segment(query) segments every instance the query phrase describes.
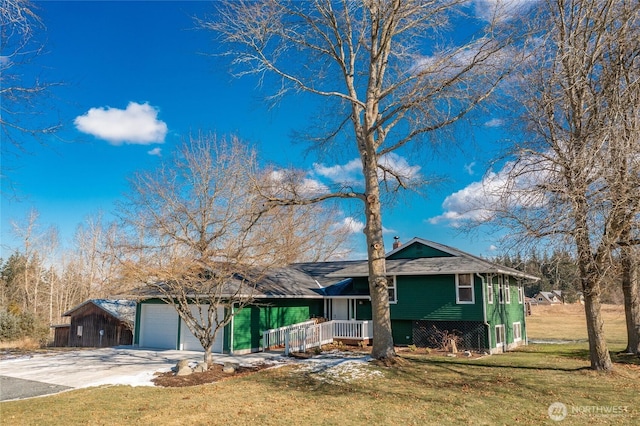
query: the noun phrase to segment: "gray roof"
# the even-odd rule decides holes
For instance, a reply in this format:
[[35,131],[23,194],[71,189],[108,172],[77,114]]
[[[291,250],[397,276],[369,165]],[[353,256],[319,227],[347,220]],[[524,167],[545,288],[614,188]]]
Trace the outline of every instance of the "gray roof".
[[[257,298],[322,298],[328,296],[341,296],[359,293],[354,291],[352,278],[368,276],[368,263],[365,259],[358,261],[346,261],[302,263],[261,271],[248,272],[243,275],[237,274],[225,284],[225,289],[222,296],[235,294],[240,287],[242,295]],[[406,244],[390,252],[387,257],[414,243],[419,243],[433,247],[450,255],[450,257],[440,257],[409,259],[386,259],[386,267],[388,275],[434,275],[468,273],[506,274],[520,278],[537,280],[538,278],[513,269],[505,267],[447,246],[418,238],[414,238]],[[158,290],[148,286],[135,290],[135,298],[142,299],[161,296]],[[254,279],[249,275],[254,274]]]
[[135,318],[136,304],[136,300],[116,299],[89,299],[62,314],[62,316],[70,316],[77,311],[89,304],[93,304],[121,321],[133,324]]
[[[470,273],[493,274],[505,274],[524,279],[538,280],[539,278],[514,269],[500,265],[448,246],[418,238],[414,238],[406,244],[387,254],[387,258],[415,242],[435,248],[451,255],[450,257],[438,257],[407,259],[386,259],[386,270],[389,275],[434,275]],[[368,277],[368,265],[366,260],[331,273],[327,277],[343,278],[350,277]]]

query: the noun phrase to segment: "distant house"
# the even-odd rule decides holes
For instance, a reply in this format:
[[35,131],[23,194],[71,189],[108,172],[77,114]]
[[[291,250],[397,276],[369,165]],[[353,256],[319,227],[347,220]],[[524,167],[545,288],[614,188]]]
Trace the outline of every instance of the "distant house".
[[564,303],[564,298],[561,290],[553,290],[548,292],[546,291],[541,291],[536,294],[533,298],[534,298],[538,305],[545,305],[560,304]]
[[[405,245],[398,244],[386,255],[391,323],[394,343],[402,345],[432,346],[434,337],[445,330],[460,335],[461,343],[458,348],[481,350],[493,353],[501,352],[526,343],[524,283],[538,278],[463,252],[454,248],[415,237]],[[371,327],[372,309],[369,292],[367,260],[294,264],[269,271],[255,286],[253,292],[256,303],[237,312],[230,323],[218,334],[213,352],[242,353],[261,350],[269,332],[283,327],[294,327],[315,317],[323,317],[335,324],[334,332],[346,340],[375,340]],[[171,306],[161,300],[161,296],[152,292],[139,298],[136,316],[136,328],[134,344],[143,347],[189,350],[202,350],[201,346]]]
[[[123,345],[131,345],[133,341],[133,334],[136,305],[136,301],[128,300],[90,299],[64,313],[62,317],[71,317],[70,326],[56,326],[54,342],[58,346],[85,347],[103,347]],[[66,336],[66,344],[63,345]]]

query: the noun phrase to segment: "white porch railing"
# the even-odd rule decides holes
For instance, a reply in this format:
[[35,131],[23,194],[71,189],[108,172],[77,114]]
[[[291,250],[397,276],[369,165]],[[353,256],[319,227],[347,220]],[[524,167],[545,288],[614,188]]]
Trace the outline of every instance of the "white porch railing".
[[272,347],[284,346],[286,355],[292,352],[298,352],[331,343],[336,339],[355,340],[365,340],[373,338],[373,321],[336,320],[315,324],[315,320],[305,322],[266,331],[263,334],[263,350],[267,350]]
[[333,337],[340,339],[363,340],[373,338],[373,321],[361,321],[339,320],[334,320],[330,323],[333,323]]
[[329,322],[324,322],[303,328],[299,328],[290,332],[285,339],[285,356],[293,352],[302,352],[315,347],[319,347],[324,344],[328,344],[333,342],[333,335],[332,324]]
[[315,325],[317,321],[313,320],[309,320],[304,322],[282,327],[275,329],[266,330],[263,334],[263,340],[262,344],[263,350],[267,350],[272,347],[281,347],[285,346],[285,340],[287,335],[292,332],[296,330]]

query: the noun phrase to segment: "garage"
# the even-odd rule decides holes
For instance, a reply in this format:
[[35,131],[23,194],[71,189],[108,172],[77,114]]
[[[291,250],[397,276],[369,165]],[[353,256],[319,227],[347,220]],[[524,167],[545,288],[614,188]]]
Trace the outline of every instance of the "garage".
[[[153,303],[141,303],[140,322],[140,331],[139,346],[144,348],[165,349],[175,349],[193,351],[203,351],[201,343],[191,332],[184,321],[180,319],[175,309],[172,305]],[[214,353],[223,353],[224,329],[218,331],[212,350]],[[195,305],[190,308],[196,319],[199,315]],[[219,306],[218,311],[219,318],[223,318],[224,314],[224,308]]]
[[141,304],[141,322],[139,343],[140,347],[163,349],[176,349],[178,340],[178,316],[173,306],[165,304]]
[[[180,350],[201,351],[203,350],[201,343],[191,332],[188,328],[185,322],[181,320]],[[212,348],[212,352],[217,353],[223,353],[223,337],[224,329],[220,329],[217,334]],[[224,307],[218,307],[218,318],[224,318]],[[199,316],[196,306],[191,306],[191,312],[197,319]],[[206,315],[206,306],[204,306],[203,311]]]

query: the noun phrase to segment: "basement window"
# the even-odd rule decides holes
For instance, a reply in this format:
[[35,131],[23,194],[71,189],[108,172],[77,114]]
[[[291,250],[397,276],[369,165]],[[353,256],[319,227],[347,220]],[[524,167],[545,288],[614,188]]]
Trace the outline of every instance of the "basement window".
[[474,302],[473,280],[473,276],[470,274],[457,274],[456,277],[456,303],[461,304],[473,304]]
[[496,346],[497,348],[504,347],[505,343],[506,343],[505,334],[505,329],[504,325],[497,325],[495,326],[496,342]]
[[517,342],[522,340],[522,335],[521,324],[522,323],[518,322],[513,323],[514,342]]

